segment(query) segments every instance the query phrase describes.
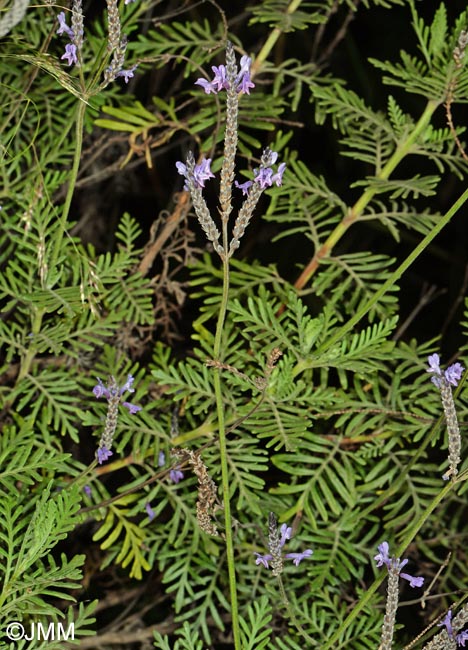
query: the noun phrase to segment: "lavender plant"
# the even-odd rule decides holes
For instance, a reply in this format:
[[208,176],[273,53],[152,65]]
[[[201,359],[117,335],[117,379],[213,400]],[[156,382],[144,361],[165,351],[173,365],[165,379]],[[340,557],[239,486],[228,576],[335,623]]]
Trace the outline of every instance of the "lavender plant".
[[[72,623],[81,647],[155,647],[162,650],[344,648],[463,648],[467,641],[465,491],[467,471],[465,446],[467,326],[455,327],[460,343],[426,334],[431,290],[409,309],[405,302],[408,278],[421,254],[442,255],[433,242],[465,206],[468,191],[441,202],[467,173],[462,117],[468,86],[465,57],[468,14],[446,3],[430,9],[411,0],[372,2],[277,0],[211,14],[182,2],[166,16],[158,3],[108,1],[104,10],[76,0],[62,7],[15,2],[0,11],[0,33],[6,36],[2,57],[0,230],[1,369],[0,504],[0,647],[66,648],[64,639],[12,638],[10,624]],[[378,15],[377,6],[392,22],[400,10],[413,34],[405,51],[383,60],[360,61],[376,97],[364,99],[355,78],[346,83],[333,74],[343,43],[352,48],[352,18]],[[334,149],[346,154],[332,163],[341,172],[334,177],[326,163]],[[375,547],[377,565],[389,569],[372,576]],[[388,573],[386,606],[381,585]],[[418,578],[401,570],[416,565]],[[439,281],[449,260],[437,268]],[[452,355],[444,371],[439,360]]]

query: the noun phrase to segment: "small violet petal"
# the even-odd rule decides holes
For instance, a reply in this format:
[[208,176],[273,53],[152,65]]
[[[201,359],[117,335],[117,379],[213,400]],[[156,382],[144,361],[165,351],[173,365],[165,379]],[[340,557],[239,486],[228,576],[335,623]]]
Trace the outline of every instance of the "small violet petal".
[[217,94],[217,90],[214,83],[210,82],[203,78],[199,78],[195,83],[195,85],[200,85],[204,90],[206,94],[208,94],[212,93]]
[[388,565],[390,561],[388,553],[389,553],[389,546],[387,542],[382,542],[378,547],[379,553],[373,558],[377,563],[378,568],[384,564]]
[[77,49],[75,44],[70,43],[66,45],[65,49],[65,53],[62,55],[61,59],[67,59],[68,65],[73,65],[78,63],[77,54]]
[[93,389],[93,392],[96,398],[100,398],[104,395],[107,399],[111,396],[108,390],[104,385],[102,381],[98,378],[97,377],[98,383]]
[[258,565],[262,564],[265,568],[269,568],[268,562],[272,560],[273,559],[272,555],[268,554],[263,555],[257,552],[253,552],[255,553],[253,554],[257,556],[255,561],[256,565]]
[[253,185],[253,181],[247,181],[241,184],[237,181],[235,181],[234,184],[237,188],[242,190],[243,195],[247,195],[248,193],[249,188]]
[[59,29],[57,30],[57,34],[59,35],[66,34],[72,41],[74,38],[74,34],[72,29],[67,25],[66,20],[65,12],[60,12],[57,17],[59,24]]
[[294,564],[298,566],[302,560],[311,556],[312,556],[313,552],[311,549],[306,549],[306,550],[300,553],[287,553],[284,557],[288,559],[292,559]]
[[453,384],[451,385],[457,386],[460,379],[463,373],[464,368],[461,364],[457,362],[457,363],[453,364],[446,369],[444,375],[448,383]]
[[292,529],[292,528],[287,526],[287,524],[282,524],[282,525],[280,529],[281,538],[279,543],[281,547],[283,547],[287,540],[291,539]]
[[219,67],[215,66],[212,66],[212,70],[215,75],[211,83],[217,86],[217,92],[223,89],[227,89],[229,87],[229,83],[227,79],[226,69],[224,65],[220,65]]
[[138,405],[133,404],[125,401],[125,402],[122,403],[123,406],[127,408],[132,415],[142,410],[142,407]]
[[176,484],[180,482],[184,477],[183,473],[180,469],[176,468],[171,470],[170,469],[169,476],[170,480],[174,483]]
[[123,77],[126,84],[127,83],[128,83],[130,78],[134,78],[134,71],[136,70],[137,66],[138,65],[134,65],[133,67],[127,70],[121,70],[117,73],[116,77]]
[[128,374],[127,378],[127,382],[121,387],[120,392],[121,396],[125,391],[131,392],[135,392],[135,389],[131,388],[134,382],[134,377],[130,374]]
[[452,612],[453,611],[449,610],[444,618],[441,622],[436,625],[441,626],[445,626],[449,637],[453,640],[453,636],[452,617]]
[[429,368],[425,371],[430,372],[432,372],[440,375],[441,374],[440,363],[440,357],[436,352],[428,357]]
[[211,159],[207,159],[203,158],[200,164],[195,166],[194,171],[194,179],[196,184],[200,187],[204,187],[205,181],[211,178],[215,177],[210,168],[211,163]]
[[236,88],[238,92],[246,94],[250,94],[250,88],[254,88],[255,84],[251,81],[250,77],[248,74],[244,74],[241,79]]
[[113,454],[113,452],[104,447],[99,447],[97,451],[97,455],[98,463],[101,464],[110,458]]
[[149,519],[151,522],[153,518],[154,520],[155,514],[149,502],[145,504],[145,509],[149,518]]
[[400,577],[403,578],[409,582],[411,587],[420,587],[422,586],[424,582],[424,578],[422,577],[415,577],[405,573],[400,573]]

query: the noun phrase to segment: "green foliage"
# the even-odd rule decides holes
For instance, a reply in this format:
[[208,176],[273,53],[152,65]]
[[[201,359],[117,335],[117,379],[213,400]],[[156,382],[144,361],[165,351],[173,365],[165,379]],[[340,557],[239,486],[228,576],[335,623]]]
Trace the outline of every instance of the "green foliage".
[[130,495],[121,498],[109,507],[103,523],[93,537],[93,541],[101,541],[101,548],[105,550],[115,545],[123,533],[123,540],[119,546],[119,551],[115,558],[115,562],[122,565],[125,569],[131,562],[130,576],[141,580],[143,570],[148,571],[151,567],[142,554],[141,550],[144,543],[145,533],[138,523],[131,522],[128,517],[129,510],[128,506],[135,502],[136,495]]
[[[376,545],[387,539],[393,552],[419,564],[439,600],[425,623],[454,605],[447,595],[467,588],[465,493],[467,469],[464,444],[457,479],[444,485],[448,443],[441,395],[426,371],[426,357],[451,339],[426,341],[426,295],[413,307],[408,275],[401,275],[424,249],[439,263],[431,278],[439,278],[459,243],[449,237],[450,255],[430,246],[439,229],[466,201],[465,195],[442,216],[457,180],[466,184],[467,167],[457,109],[468,97],[467,66],[452,55],[468,22],[467,11],[451,21],[447,2],[423,20],[415,0],[297,2],[270,0],[224,13],[216,6],[180,6],[174,13],[156,16],[145,3],[120,4],[120,35],[129,37],[124,69],[138,63],[132,83],[104,83],[103,73],[115,64],[106,17],[97,8],[84,22],[85,38],[80,68],[61,63],[56,11],[50,4],[31,7],[2,43],[0,93],[0,352],[0,629],[15,620],[74,624],[76,636],[97,634],[94,595],[123,584],[123,628],[134,630],[135,621],[161,650],[203,650],[229,644],[238,626],[237,650],[328,648],[375,649],[379,643],[383,605],[376,589],[383,576],[371,568]],[[226,37],[234,43],[237,57],[254,52],[255,89],[240,98],[235,179],[250,180],[266,145],[288,163],[281,186],[268,188],[253,216],[237,257],[224,265],[198,236],[198,226],[173,164],[191,149],[211,159],[217,175],[230,151],[221,154],[227,115],[223,94],[207,94],[193,82],[224,62]],[[390,61],[371,59],[375,85],[364,99],[355,82],[367,66],[345,81],[332,71],[343,68],[334,52],[343,45],[352,16],[402,5],[414,31],[413,44]],[[280,581],[253,554],[270,554],[268,513],[294,530],[282,554],[314,550],[298,567],[286,556]],[[464,376],[452,395],[462,431],[468,416],[468,395]],[[203,190],[211,215],[220,230],[216,180]],[[465,300],[459,361],[468,359],[468,304]],[[228,241],[244,195],[234,187],[232,214],[223,235]],[[17,648],[63,648],[62,641],[22,640]],[[101,467],[94,456],[104,434],[113,454]],[[307,157],[315,137],[327,147],[327,156]],[[418,630],[396,629],[397,645],[417,636]],[[134,385],[108,394],[111,377],[123,388],[131,375]],[[411,318],[420,340],[405,335]],[[342,156],[329,172],[333,146]],[[410,282],[419,282],[421,271],[414,264]],[[380,83],[393,86],[392,94],[383,94]],[[208,534],[207,520],[220,535]],[[184,475],[175,483],[172,469]]]
[[242,643],[246,650],[261,650],[266,647],[269,647],[270,642],[271,630],[268,626],[272,618],[270,605],[267,598],[264,596],[259,601],[255,601],[249,605],[247,612],[248,619],[241,618],[240,622],[241,626]]

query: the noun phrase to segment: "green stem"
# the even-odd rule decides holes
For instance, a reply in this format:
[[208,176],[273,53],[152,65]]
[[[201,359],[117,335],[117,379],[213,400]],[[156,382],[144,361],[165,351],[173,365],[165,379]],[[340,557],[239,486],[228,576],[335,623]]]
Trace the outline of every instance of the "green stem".
[[60,256],[61,247],[64,235],[66,231],[66,226],[78,175],[81,158],[83,139],[84,118],[87,106],[86,98],[83,98],[78,105],[75,126],[75,152],[66,196],[57,230],[56,231],[54,244],[49,263],[50,270],[54,272]]
[[[351,225],[355,223],[378,191],[378,187],[369,187],[362,194],[356,203],[349,209],[348,213],[335,228],[304,269],[295,283],[296,289],[301,289],[305,286],[316,271],[322,259],[328,256],[332,250]],[[434,100],[429,100],[423,113],[412,131],[407,138],[399,143],[394,153],[376,176],[377,180],[388,180],[391,174],[399,164],[410,152],[414,144],[430,123],[433,114],[441,102]]]
[[[220,370],[215,368],[214,384],[217,413],[221,471],[225,526],[226,557],[227,556],[233,635],[235,650],[241,650],[236,580],[232,526],[232,521],[230,505],[229,474],[227,455],[227,441],[225,424],[224,409]],[[223,257],[223,289],[214,342],[214,359],[220,361],[225,320],[226,316],[229,291],[229,259],[227,255],[227,223],[223,223],[223,242],[225,253]]]
[[[273,30],[256,57],[251,69],[251,77],[254,77],[258,70],[270,54],[277,41],[285,29],[277,27],[273,29]],[[296,11],[302,2],[302,0],[292,0],[285,13],[285,19]]]

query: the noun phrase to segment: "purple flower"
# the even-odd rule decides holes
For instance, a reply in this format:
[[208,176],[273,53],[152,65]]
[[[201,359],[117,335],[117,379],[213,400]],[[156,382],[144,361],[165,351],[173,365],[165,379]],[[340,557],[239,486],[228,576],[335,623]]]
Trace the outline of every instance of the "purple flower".
[[235,180],[234,184],[236,187],[242,190],[243,195],[247,195],[248,193],[249,188],[253,185],[253,181],[247,181],[241,184],[236,181]]
[[135,392],[135,389],[132,387],[134,382],[134,378],[130,373],[127,377],[127,381],[120,389],[120,394],[122,394],[125,392]]
[[160,451],[158,457],[158,467],[163,467],[165,463],[165,453],[162,451]]
[[98,399],[104,396],[109,400],[110,394],[109,390],[105,387],[101,379],[97,377],[98,383],[93,389],[93,393]]
[[211,163],[211,159],[207,159],[203,158],[200,164],[195,166],[194,171],[194,180],[200,187],[204,187],[205,181],[211,179],[209,178],[214,178],[214,174],[211,171],[210,167]]
[[212,66],[212,70],[215,75],[211,83],[215,86],[217,86],[217,90],[214,92],[218,92],[229,87],[229,84],[226,73],[226,69],[224,65],[218,66],[220,67]]
[[277,172],[273,175],[271,179],[279,188],[280,185],[281,187],[283,174],[286,168],[286,163],[282,162],[278,167],[278,168]]
[[216,95],[217,90],[216,90],[214,82],[210,82],[203,78],[199,78],[194,84],[202,86],[206,94],[215,93]]
[[[281,163],[278,167],[276,173],[273,173],[273,169],[270,167],[266,167],[255,170],[254,181],[260,184],[261,188],[264,189],[271,186],[275,183],[279,187],[282,183],[282,178],[286,167],[286,163]],[[275,164],[278,157],[278,152],[271,152],[270,161],[271,159],[271,164]]]
[[142,407],[138,405],[133,404],[126,401],[122,402],[122,405],[127,408],[132,415],[142,410]]
[[273,172],[272,168],[266,167],[268,168],[263,168],[256,171],[256,176],[255,174],[254,181],[260,185],[262,189],[266,189],[266,188],[271,186],[273,182],[272,180]]
[[400,577],[408,581],[409,581],[411,587],[421,587],[424,582],[424,577],[415,577],[405,573],[401,573],[401,569],[408,563],[408,559],[400,560],[399,558],[389,557],[389,546],[387,542],[382,542],[378,547],[379,553],[373,558],[377,563],[378,568],[385,564],[388,570],[392,569],[398,573]]
[[457,362],[457,363],[453,364],[447,368],[444,374],[447,381],[452,385],[457,386],[460,379],[463,373],[464,368],[461,364]]
[[91,496],[92,491],[90,486],[89,485],[85,485],[83,489],[83,490],[88,497]]
[[153,518],[154,520],[155,514],[149,502],[145,504],[145,509],[149,518],[149,519],[151,522]]
[[[212,93],[216,94],[220,91],[229,88],[229,82],[225,65],[212,66],[212,70],[215,75],[211,82],[203,78],[199,78],[195,83],[203,88],[206,94]],[[235,85],[237,92],[241,93],[250,94],[250,90],[254,85],[250,78],[250,72],[251,58],[245,55],[241,57],[240,65],[240,69],[236,74]]]
[[251,58],[245,55],[241,57],[240,63],[241,67],[236,81],[237,85],[237,91],[246,94],[250,94],[250,88],[254,88],[255,84],[250,80],[250,74]]
[[389,546],[387,542],[382,542],[378,547],[379,553],[373,558],[377,563],[377,568],[380,568],[384,564],[389,565],[390,561],[388,554],[389,550]]
[[66,45],[65,49],[65,53],[62,55],[61,59],[67,59],[68,61],[68,65],[73,65],[78,63],[77,54],[77,49],[75,44],[71,43]]
[[[206,159],[203,157],[202,161],[194,167],[192,179],[195,184],[198,188],[204,188],[205,181],[211,178],[214,178],[214,174],[210,171],[211,159]],[[186,165],[180,161],[175,163],[178,173],[188,179],[189,173]],[[184,189],[187,190],[188,186],[187,181],[184,185]]]
[[180,482],[184,477],[184,476],[183,472],[179,469],[178,465],[175,469],[171,469],[169,473],[169,477],[172,482],[176,484]]
[[424,582],[424,578],[422,577],[415,577],[410,575],[406,573],[400,573],[400,577],[403,578],[409,582],[411,587],[415,588],[416,587],[422,587],[422,586]]
[[287,526],[287,524],[282,524],[281,528],[280,529],[281,536],[280,541],[280,546],[283,547],[286,541],[291,539],[292,529],[292,528]]
[[445,626],[447,631],[447,633],[450,639],[453,639],[453,632],[452,621],[452,614],[451,610],[449,610],[444,618],[441,622],[436,625],[441,626]]
[[105,447],[99,447],[97,451],[97,455],[98,463],[101,464],[106,461],[109,457],[113,455],[113,452],[109,450]]
[[431,379],[435,386],[439,388],[444,380],[449,384],[457,386],[464,369],[462,365],[458,362],[451,365],[443,372],[440,367],[440,358],[438,354],[434,353],[428,357],[429,368],[426,371],[434,375]]
[[202,86],[206,94],[212,93],[216,94],[223,89],[227,89],[229,85],[226,74],[226,69],[224,65],[218,66],[220,67],[212,66],[212,70],[215,76],[211,82],[210,82],[203,78],[199,78],[194,84]]
[[457,635],[456,636],[456,640],[457,644],[463,647],[465,647],[465,643],[468,639],[468,631],[465,631]]
[[432,372],[440,375],[441,374],[440,363],[440,358],[438,354],[434,353],[428,357],[429,369],[428,367],[427,372]]
[[136,0],[125,0],[124,4],[126,5],[130,3],[132,3]]
[[[297,567],[303,559],[310,557],[313,553],[312,549],[307,549],[300,553],[291,552],[284,555],[284,558],[291,559]],[[287,524],[282,524],[279,530],[280,535],[279,544],[279,548],[283,548],[287,540],[290,540],[292,535],[292,528],[287,526]],[[272,553],[262,554],[254,551],[256,558],[255,562],[257,566],[261,564],[266,568],[269,568],[269,563],[274,559]]]
[[130,78],[134,78],[134,72],[138,65],[134,65],[133,67],[128,70],[120,70],[116,75],[116,77],[123,77],[124,79],[125,83],[128,83]]
[[65,33],[71,40],[74,40],[74,34],[72,29],[67,25],[66,20],[65,12],[60,12],[57,17],[59,24],[59,29],[58,29],[56,34],[61,35]]
[[[122,396],[124,392],[136,392],[132,386],[135,378],[129,374],[126,382],[121,388],[117,387],[109,391],[109,387],[105,386],[100,378],[97,378],[98,384],[93,388],[93,392],[96,398],[100,398],[104,396],[107,400],[117,396],[117,395]],[[142,410],[142,407],[123,400],[122,405],[129,410],[130,414],[134,414]]]
[[306,550],[300,553],[289,553],[285,554],[284,558],[292,559],[294,564],[298,566],[302,560],[311,556],[312,556],[313,552],[311,549],[306,549]]
[[273,558],[271,554],[267,554],[263,555],[257,552],[253,552],[257,557],[255,561],[256,565],[258,565],[262,564],[265,568],[269,568],[268,562],[272,560]]

